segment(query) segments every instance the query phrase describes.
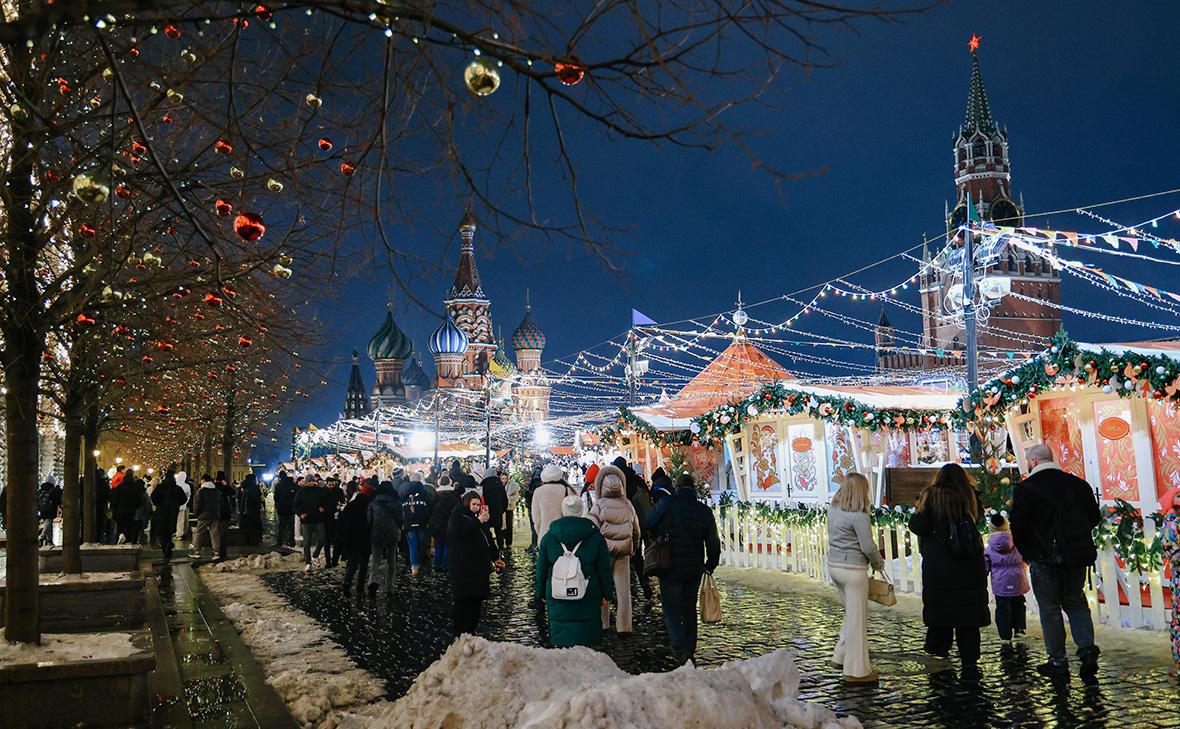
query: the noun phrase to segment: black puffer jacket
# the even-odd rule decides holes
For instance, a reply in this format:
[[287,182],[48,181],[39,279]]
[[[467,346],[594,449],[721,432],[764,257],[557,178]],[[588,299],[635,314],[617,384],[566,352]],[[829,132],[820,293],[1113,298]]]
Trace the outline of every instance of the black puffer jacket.
[[[1051,467],[1038,470],[1019,484],[1014,491],[1011,527],[1014,545],[1027,562],[1049,558],[1054,546],[1065,565],[1086,566],[1094,564],[1097,554],[1091,532],[1100,520],[1100,513],[1094,493],[1086,481],[1060,469]],[[1063,544],[1054,545],[1058,538]]]
[[455,488],[439,488],[437,492],[437,496],[429,523],[429,531],[438,539],[445,541],[448,524],[453,510],[459,502],[460,494]]
[[456,599],[487,598],[490,594],[490,575],[492,571],[492,562],[499,557],[493,539],[488,535],[486,526],[481,524],[475,514],[456,507],[449,520],[447,533],[448,549],[448,572],[452,587],[452,596]]
[[968,556],[959,556],[948,548],[950,523],[946,517],[915,511],[909,522],[909,529],[920,538],[920,552],[922,557],[923,621],[929,627],[982,627],[990,624],[986,570],[981,537],[979,547]]
[[626,495],[628,499],[632,499],[643,484],[643,479],[637,474],[635,470],[628,465],[625,457],[619,456],[611,463],[622,470],[625,475],[626,483]]
[[505,488],[498,475],[484,478],[480,485],[484,502],[488,507],[490,519],[489,524],[496,529],[502,522],[502,518],[508,508],[508,498]]
[[671,534],[672,550],[672,569],[668,576],[673,578],[688,579],[700,576],[703,571],[712,572],[720,561],[720,544],[715,520],[711,511],[707,506],[697,500],[694,487],[678,488],[672,497],[662,499],[648,516],[644,525],[650,538],[667,532]]
[[343,508],[337,522],[337,534],[339,535],[340,545],[344,552],[351,555],[363,554],[369,552],[371,547],[371,533],[368,518],[368,511],[371,497],[358,492]]

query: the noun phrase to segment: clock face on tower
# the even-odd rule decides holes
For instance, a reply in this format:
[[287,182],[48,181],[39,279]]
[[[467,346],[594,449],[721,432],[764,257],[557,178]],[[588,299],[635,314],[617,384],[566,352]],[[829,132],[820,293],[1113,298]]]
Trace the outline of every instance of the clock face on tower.
[[999,198],[990,206],[990,213],[992,221],[998,224],[1015,226],[1020,224],[1020,211],[1012,201],[1005,198]]

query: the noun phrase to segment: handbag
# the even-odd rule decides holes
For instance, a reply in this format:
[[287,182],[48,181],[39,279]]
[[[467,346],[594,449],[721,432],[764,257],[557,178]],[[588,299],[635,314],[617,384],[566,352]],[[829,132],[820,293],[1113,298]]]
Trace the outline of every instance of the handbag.
[[722,616],[719,590],[711,573],[705,573],[699,595],[700,607],[700,615],[702,623],[721,623]]
[[[893,606],[897,603],[894,587],[887,574],[882,571],[875,571],[869,575],[868,582],[868,599],[872,601],[887,607]],[[879,579],[873,576],[873,574],[880,574],[883,579]]]

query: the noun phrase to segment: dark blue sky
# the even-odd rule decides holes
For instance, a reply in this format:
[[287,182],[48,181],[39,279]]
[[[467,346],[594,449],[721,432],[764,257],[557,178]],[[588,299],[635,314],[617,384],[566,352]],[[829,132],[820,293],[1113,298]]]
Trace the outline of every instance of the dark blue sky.
[[[523,313],[524,288],[531,288],[534,314],[549,339],[544,359],[572,354],[626,329],[632,306],[663,322],[729,310],[740,287],[746,300],[759,300],[822,282],[944,232],[943,203],[954,196],[951,143],[965,110],[970,67],[966,41],[973,32],[982,35],[981,64],[993,114],[1009,130],[1013,189],[1023,195],[1029,215],[1180,187],[1180,145],[1175,134],[1180,113],[1180,68],[1174,51],[1180,8],[1172,3],[951,3],[903,24],[862,23],[859,34],[828,30],[820,36],[838,62],[834,68],[784,74],[774,89],[776,109],[746,109],[728,120],[732,126],[764,133],[752,143],[769,164],[788,171],[827,170],[776,189],[772,179],[732,148],[713,154],[626,142],[607,142],[588,130],[575,150],[583,185],[583,203],[610,225],[628,229],[613,239],[625,252],[622,279],[613,279],[580,249],[531,239],[513,242],[515,256],[486,235],[476,235],[478,262],[495,324],[509,336]],[[372,291],[371,297],[348,296],[321,315],[336,342],[324,356],[340,355],[328,384],[283,415],[284,425],[331,422],[342,407],[351,347],[362,348],[381,323],[390,276],[378,267],[352,291]],[[1096,302],[1094,290],[1068,277],[1063,284],[1064,303],[1152,320],[1161,313],[1121,301]],[[1180,207],[1180,195],[1106,209],[1110,216],[1127,224]],[[396,308],[396,319],[422,350],[438,319],[405,303]],[[1066,317],[1066,326],[1079,338],[1096,341],[1128,338],[1109,324]],[[1122,268],[1126,277],[1180,291],[1178,269]],[[899,262],[853,278],[875,289],[896,282],[914,270]],[[442,239],[420,228],[406,244],[435,256],[444,245],[457,258],[457,235]],[[450,273],[414,281],[415,292],[440,310]],[[1047,221],[1060,229],[1099,231],[1102,224],[1065,213]],[[459,206],[433,204],[440,227],[452,230],[463,212]],[[847,303],[843,312],[875,321],[880,305]],[[557,219],[567,215],[563,202],[542,198]],[[917,320],[890,312],[898,327],[918,328]],[[372,386],[372,365],[366,362],[364,378]]]

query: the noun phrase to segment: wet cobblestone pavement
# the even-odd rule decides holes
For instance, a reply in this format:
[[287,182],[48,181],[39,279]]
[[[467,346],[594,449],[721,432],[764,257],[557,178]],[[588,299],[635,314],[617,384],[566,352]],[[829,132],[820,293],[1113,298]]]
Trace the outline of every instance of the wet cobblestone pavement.
[[[924,632],[920,619],[897,611],[873,611],[870,626],[870,646],[875,667],[883,675],[879,687],[846,687],[828,661],[843,616],[834,593],[782,593],[753,588],[720,579],[725,619],[721,625],[701,625],[697,664],[708,667],[788,646],[794,653],[803,676],[799,698],[820,702],[837,711],[857,715],[866,727],[1180,727],[1180,688],[1167,675],[1168,665],[1116,648],[1104,649],[1098,683],[1088,686],[1075,676],[1067,683],[1052,683],[1035,673],[1035,666],[1045,660],[1042,645],[1033,639],[1005,647],[985,628],[981,665],[983,676],[977,680],[960,680],[957,663],[928,658],[921,649]],[[451,632],[449,587],[444,576],[426,572],[415,578],[402,570],[395,599],[346,598],[341,591],[342,568],[325,571],[264,575],[270,587],[326,626],[360,666],[386,681],[391,699],[403,695],[417,675],[447,648]],[[547,632],[527,604],[532,589],[533,566],[518,548],[507,571],[494,581],[479,633],[490,639],[542,646]],[[650,606],[635,584],[635,634],[625,639],[609,631],[602,649],[623,669],[633,673],[669,670],[674,667],[657,600]]]

